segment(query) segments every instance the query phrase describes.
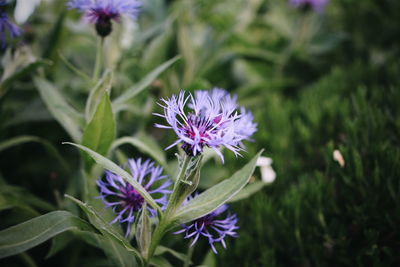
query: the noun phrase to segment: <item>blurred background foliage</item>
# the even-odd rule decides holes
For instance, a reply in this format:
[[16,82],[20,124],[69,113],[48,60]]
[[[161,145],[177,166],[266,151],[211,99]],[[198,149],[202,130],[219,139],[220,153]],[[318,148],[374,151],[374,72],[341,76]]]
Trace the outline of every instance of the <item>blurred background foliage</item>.
[[[181,59],[151,83],[150,87],[122,106],[118,106],[117,136],[143,136],[146,132],[151,142],[163,147],[171,143],[175,137],[170,132],[157,130],[153,126],[157,119],[151,113],[160,110],[155,101],[184,89],[192,90],[222,87],[239,96],[239,102],[253,111],[259,128],[242,159],[226,153],[226,164],[212,160],[206,163],[202,176],[202,187],[207,187],[234,172],[262,147],[266,149],[265,156],[273,157],[277,180],[244,201],[230,204],[240,219],[240,238],[228,241],[228,249],[215,256],[208,253],[207,244],[201,243],[194,251],[193,263],[211,266],[400,266],[400,186],[399,177],[400,155],[400,63],[399,26],[400,2],[396,0],[331,0],[323,14],[302,11],[289,6],[285,0],[174,1],[146,0],[138,24],[124,22],[116,26],[112,37],[106,43],[107,66],[114,70],[111,95],[114,99],[162,63],[180,54]],[[67,11],[62,1],[43,1],[24,25],[23,44],[14,44],[13,51],[2,51],[2,85],[0,91],[0,225],[2,229],[53,210],[66,208],[70,204],[62,199],[65,192],[74,195],[81,194],[78,167],[80,153],[60,143],[71,139],[47,108],[32,78],[36,73],[46,77],[73,108],[82,113],[91,86],[85,77],[90,76],[95,56],[96,39],[92,28],[80,20],[76,12]],[[21,255],[1,260],[2,266],[50,266],[108,266],[102,252],[83,243],[75,234],[67,233],[61,236],[63,251],[44,259],[51,245],[50,241]],[[116,160],[144,155],[139,148],[124,146],[113,156]],[[187,242],[171,234],[164,242],[185,254]],[[334,149],[340,150],[346,163],[342,168],[332,157]],[[165,153],[169,162],[174,160],[174,149]],[[79,68],[80,77],[73,68]],[[15,140],[16,135],[24,138]]]

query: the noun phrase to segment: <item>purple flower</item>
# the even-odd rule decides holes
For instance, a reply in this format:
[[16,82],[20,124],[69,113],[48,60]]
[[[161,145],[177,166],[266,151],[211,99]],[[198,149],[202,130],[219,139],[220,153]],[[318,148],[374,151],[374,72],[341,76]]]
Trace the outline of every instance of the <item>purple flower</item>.
[[[145,200],[135,189],[132,185],[124,181],[123,178],[109,171],[106,171],[105,180],[96,180],[100,190],[100,197],[107,208],[112,207],[113,212],[118,215],[111,223],[119,222],[120,223],[127,223],[126,235],[130,234],[130,228],[135,219],[137,212],[141,210]],[[154,163],[149,160],[142,162],[141,158],[137,159],[128,159],[128,166],[134,180],[142,185],[161,207],[161,209],[165,209],[167,202],[167,195],[172,192],[168,188],[172,183],[172,181],[162,174],[163,169],[158,166],[154,166]],[[147,206],[150,216],[154,217],[158,213],[152,208]]]
[[89,21],[95,24],[96,30],[101,37],[105,37],[111,33],[112,29],[112,20],[119,22],[122,15],[126,15],[132,19],[136,20],[139,14],[141,2],[137,0],[70,0],[67,4],[68,7],[72,9],[77,9],[86,15],[85,16],[90,20]]
[[289,2],[292,6],[296,7],[309,8],[311,7],[312,8],[318,13],[322,13],[324,10],[329,0],[289,0]]
[[212,91],[206,91],[200,90],[195,92],[194,96],[189,93],[188,97],[183,90],[178,96],[174,95],[169,99],[162,99],[161,105],[164,109],[164,114],[154,114],[166,119],[170,126],[157,124],[156,127],[173,129],[178,137],[177,141],[170,145],[167,149],[171,148],[179,143],[183,143],[182,147],[189,156],[195,156],[203,151],[204,146],[210,147],[224,160],[223,156],[219,149],[223,146],[240,156],[239,152],[244,149],[240,142],[244,140],[249,140],[251,135],[256,131],[256,125],[253,121],[252,114],[241,108],[241,114],[238,112],[237,97],[231,95],[225,90],[215,87]]
[[5,5],[7,3],[4,1],[0,1],[0,45],[2,49],[4,49],[6,45],[6,31],[8,31],[11,38],[13,38],[18,37],[21,33],[21,31],[19,27],[12,23],[10,21],[6,13],[2,8],[1,10],[1,6]]
[[214,243],[220,242],[225,249],[226,245],[224,238],[227,236],[238,237],[237,233],[234,231],[240,228],[236,225],[238,220],[236,214],[229,214],[223,219],[216,219],[223,213],[228,209],[228,205],[224,204],[212,212],[207,215],[200,218],[194,221],[189,225],[182,225],[183,229],[173,233],[176,234],[185,233],[184,239],[193,238],[191,245],[192,246],[196,243],[200,236],[203,236],[208,239],[208,241],[214,253],[217,254],[217,251],[214,245]]

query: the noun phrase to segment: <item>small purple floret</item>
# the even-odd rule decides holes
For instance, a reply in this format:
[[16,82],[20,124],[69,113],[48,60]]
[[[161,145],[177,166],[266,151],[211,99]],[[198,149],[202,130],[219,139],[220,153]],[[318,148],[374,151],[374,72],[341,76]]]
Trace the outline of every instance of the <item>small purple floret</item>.
[[[17,26],[15,24],[11,23],[5,11],[0,8],[0,46],[3,50],[4,49],[6,45],[6,32],[8,31],[10,38],[14,38],[18,37],[21,33],[21,29]],[[2,6],[6,4],[6,2],[1,0],[0,5],[1,6]]]
[[184,239],[193,238],[191,245],[192,247],[198,240],[201,235],[208,239],[208,243],[209,243],[214,253],[217,254],[217,251],[214,244],[220,242],[225,249],[226,245],[224,238],[227,236],[238,237],[236,230],[240,228],[236,225],[238,220],[236,214],[229,214],[223,219],[216,219],[228,209],[228,205],[224,204],[212,212],[207,215],[200,218],[194,221],[189,225],[182,225],[183,229],[173,233],[176,234],[185,233]]
[[[105,179],[96,180],[100,190],[100,197],[107,208],[111,207],[113,211],[118,216],[110,223],[127,223],[126,235],[130,234],[130,228],[135,219],[137,212],[141,210],[145,200],[136,190],[132,185],[128,183],[121,177],[109,171],[106,171]],[[142,185],[147,191],[154,198],[156,203],[159,204],[162,210],[166,208],[167,202],[167,195],[172,192],[168,188],[172,183],[172,181],[162,174],[163,168],[156,166],[149,160],[142,162],[141,158],[137,159],[128,159],[128,166],[134,180]],[[153,218],[157,213],[154,209],[149,206],[146,207]]]
[[296,7],[305,8],[309,7],[313,9],[314,9],[314,11],[318,13],[322,13],[324,10],[326,5],[328,4],[329,0],[289,0],[289,2],[292,6]]
[[[237,96],[231,96],[225,89],[215,88],[213,90],[207,91],[200,90],[195,92],[194,96],[190,93],[186,96],[183,90],[178,96],[174,95],[168,99],[162,99],[161,105],[164,109],[164,114],[154,114],[156,115],[165,118],[169,125],[164,125],[156,124],[156,127],[163,128],[173,129],[177,135],[178,139],[166,149],[168,149],[182,142],[182,147],[189,156],[195,156],[202,152],[205,146],[212,148],[220,157],[223,162],[223,155],[218,148],[225,147],[237,155],[240,155],[240,151],[244,150],[242,143],[243,140],[251,140],[250,138],[257,129],[257,125],[253,121],[253,117],[251,112],[237,106]],[[240,113],[237,109],[240,108]]]

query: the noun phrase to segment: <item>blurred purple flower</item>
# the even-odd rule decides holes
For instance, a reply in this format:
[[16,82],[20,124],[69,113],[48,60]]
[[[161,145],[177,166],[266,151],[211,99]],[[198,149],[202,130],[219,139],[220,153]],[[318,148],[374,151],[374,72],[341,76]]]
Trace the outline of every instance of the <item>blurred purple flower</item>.
[[112,20],[119,22],[122,15],[126,15],[132,19],[136,20],[139,14],[141,2],[137,0],[70,0],[67,4],[68,7],[72,9],[77,9],[86,15],[85,16],[90,20],[89,21],[95,24],[97,33],[102,37],[105,37],[111,33],[112,29]]
[[292,6],[296,7],[309,8],[313,8],[315,12],[320,13],[321,13],[324,11],[325,7],[329,1],[330,0],[289,0],[289,2]]
[[[100,197],[107,208],[112,207],[113,212],[118,215],[111,223],[119,222],[120,223],[127,223],[126,235],[129,235],[131,224],[134,222],[136,213],[141,210],[145,200],[135,189],[132,185],[124,181],[123,178],[107,170],[104,181],[100,179],[96,181],[100,191]],[[134,180],[142,185],[161,207],[161,209],[165,209],[167,202],[167,195],[172,192],[168,188],[172,183],[172,181],[162,174],[163,169],[158,166],[154,166],[154,163],[149,160],[142,162],[141,158],[137,159],[128,159],[128,166]],[[147,206],[150,216],[154,217],[158,213],[152,208]],[[163,183],[159,181],[164,180]]]
[[191,245],[192,246],[197,242],[200,236],[206,237],[214,253],[217,254],[217,251],[214,245],[214,243],[220,242],[225,249],[226,245],[224,238],[227,236],[238,237],[237,233],[234,231],[240,228],[236,225],[238,220],[236,214],[229,214],[223,219],[217,219],[217,217],[223,213],[228,209],[228,205],[224,204],[212,212],[207,215],[200,218],[194,221],[189,225],[182,225],[183,229],[173,233],[176,234],[185,233],[184,239],[193,238]]
[[[182,147],[189,156],[195,156],[203,151],[204,146],[212,148],[220,157],[223,162],[224,158],[219,148],[223,146],[235,153],[235,155],[240,155],[239,153],[243,148],[241,141],[246,140],[250,140],[251,135],[256,131],[256,125],[253,121],[253,117],[251,112],[246,112],[242,107],[240,115],[237,109],[236,96],[231,96],[225,89],[215,88],[210,91],[197,90],[194,95],[190,94],[187,97],[182,90],[178,96],[174,95],[169,99],[162,99],[161,105],[164,109],[164,114],[154,114],[167,119],[169,126],[157,124],[155,127],[173,129],[178,137],[177,141],[170,145],[167,149],[171,148],[179,143],[183,143]],[[186,105],[189,110],[189,112],[185,112]]]
[[8,31],[11,38],[15,38],[18,37],[21,33],[21,29],[17,26],[15,24],[11,23],[6,13],[1,7],[2,6],[6,5],[6,2],[3,0],[4,1],[0,1],[0,46],[3,50],[4,49],[6,45],[6,31]]

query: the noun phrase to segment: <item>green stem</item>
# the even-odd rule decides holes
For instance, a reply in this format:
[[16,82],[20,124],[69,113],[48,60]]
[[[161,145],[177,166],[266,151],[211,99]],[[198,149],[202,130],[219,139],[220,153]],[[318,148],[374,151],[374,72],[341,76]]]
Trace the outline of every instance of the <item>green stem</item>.
[[167,207],[165,212],[160,221],[158,225],[154,231],[149,249],[148,254],[146,261],[146,266],[148,266],[151,259],[157,247],[163,236],[168,229],[170,225],[171,221],[170,220],[174,213],[177,208],[176,201],[178,197],[179,188],[184,177],[190,162],[191,158],[185,154],[181,169],[177,178],[174,185],[173,191],[169,199]]
[[93,81],[96,82],[97,82],[100,76],[103,65],[103,54],[104,38],[100,37],[99,38],[97,43],[97,47],[96,56],[95,65],[93,73]]
[[187,254],[183,267],[188,267],[190,266],[191,260],[193,253],[195,245],[191,245],[191,244],[193,241],[193,239],[191,239],[188,246]]
[[179,196],[178,195],[179,190],[178,189],[185,175],[188,166],[190,162],[191,158],[185,154],[184,153],[184,157],[181,169],[177,178],[174,185],[173,191],[169,199],[167,207],[165,213],[165,217],[169,217],[170,214],[175,211],[176,207],[175,202],[176,204],[176,200]]

